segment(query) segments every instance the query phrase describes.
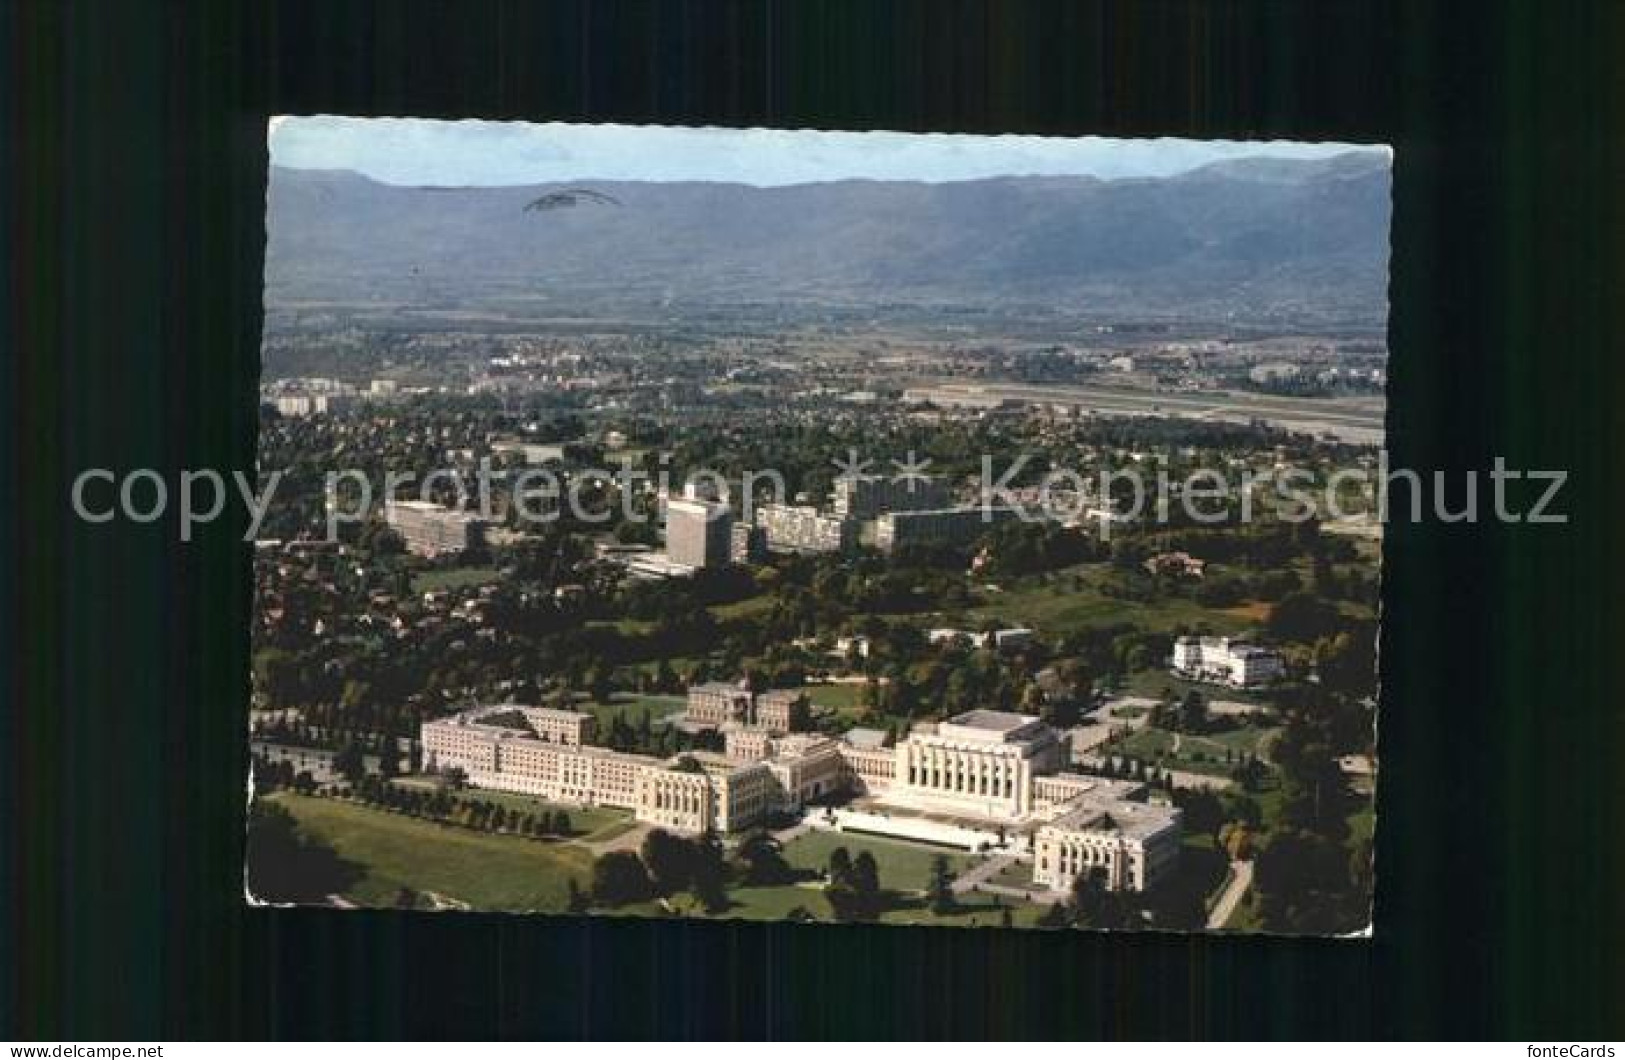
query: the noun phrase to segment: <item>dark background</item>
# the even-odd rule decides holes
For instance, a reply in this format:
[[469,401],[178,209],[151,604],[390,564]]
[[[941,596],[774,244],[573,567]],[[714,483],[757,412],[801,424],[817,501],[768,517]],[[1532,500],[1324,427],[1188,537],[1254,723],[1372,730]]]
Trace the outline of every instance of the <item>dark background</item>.
[[[1576,1040],[1625,1033],[1619,998],[1625,938],[1621,572],[1612,489],[1624,432],[1615,413],[1625,211],[1624,8],[1612,4],[1127,2],[994,4],[960,0],[691,3],[20,4],[0,9],[0,131],[0,291],[0,424],[4,424],[0,674],[0,1037],[32,1039],[407,1036],[1479,1036]],[[1396,466],[1567,468],[1566,527],[1394,526],[1387,548],[1376,939],[1368,941],[1153,937],[247,910],[240,889],[249,574],[242,508],[183,546],[174,524],[86,526],[72,520],[67,487],[82,467],[178,469],[253,467],[267,115],[281,111],[803,127],[1387,141],[1395,146],[1390,441]]]

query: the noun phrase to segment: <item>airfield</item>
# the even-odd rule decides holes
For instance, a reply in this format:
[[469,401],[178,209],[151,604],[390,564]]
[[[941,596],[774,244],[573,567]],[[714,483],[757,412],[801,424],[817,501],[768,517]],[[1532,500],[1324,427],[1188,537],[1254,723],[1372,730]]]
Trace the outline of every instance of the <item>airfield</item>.
[[1199,421],[1241,423],[1261,421],[1281,429],[1361,445],[1380,445],[1384,437],[1385,400],[1379,396],[1340,398],[1300,398],[1222,390],[1163,392],[1122,387],[940,382],[912,393],[928,393],[934,404],[990,407],[1003,403],[1070,406],[1083,413],[1104,416],[1172,416]]

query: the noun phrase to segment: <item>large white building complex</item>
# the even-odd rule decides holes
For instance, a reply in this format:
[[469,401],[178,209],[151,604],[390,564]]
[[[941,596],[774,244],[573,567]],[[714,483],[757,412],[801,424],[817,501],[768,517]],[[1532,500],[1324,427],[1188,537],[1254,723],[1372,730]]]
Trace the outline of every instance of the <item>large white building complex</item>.
[[427,501],[402,501],[390,500],[385,504],[386,523],[402,536],[407,548],[414,553],[428,557],[459,553],[482,545],[487,523],[475,514],[456,510]]
[[1225,684],[1238,688],[1249,688],[1261,686],[1280,677],[1285,669],[1280,652],[1227,638],[1184,636],[1175,641],[1170,668],[1175,675],[1194,680]]
[[1064,892],[1080,874],[1098,869],[1108,888],[1142,890],[1153,885],[1178,862],[1180,811],[1147,801],[1146,785],[1060,771],[1069,756],[1065,736],[1034,716],[978,708],[916,729],[890,747],[879,732],[852,730],[844,739],[802,731],[806,698],[790,689],[755,694],[736,685],[714,683],[690,690],[690,720],[697,711],[724,734],[724,752],[692,751],[661,759],[592,746],[593,718],[579,712],[513,705],[481,707],[421,726],[425,769],[462,771],[474,786],[525,793],[556,801],[623,808],[648,824],[686,833],[735,832],[765,823],[772,814],[798,814],[817,804],[826,825],[974,849],[1000,846],[1033,858],[1035,883]]
[[604,805],[632,811],[639,820],[684,832],[736,831],[761,821],[773,800],[772,772],[762,764],[696,751],[665,759],[614,751],[581,742],[593,732],[591,715],[541,708],[504,705],[472,709],[446,719],[423,723],[421,734],[425,770],[437,771],[462,770],[471,785],[582,805]]

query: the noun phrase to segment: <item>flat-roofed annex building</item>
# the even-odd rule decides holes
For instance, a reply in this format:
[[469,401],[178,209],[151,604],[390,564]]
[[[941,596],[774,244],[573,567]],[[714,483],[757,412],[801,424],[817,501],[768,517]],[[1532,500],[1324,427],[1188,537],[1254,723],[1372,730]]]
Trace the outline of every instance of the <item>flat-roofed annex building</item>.
[[1066,813],[1038,829],[1034,843],[1034,882],[1058,892],[1070,890],[1079,876],[1098,871],[1105,890],[1144,891],[1160,882],[1178,866],[1180,836],[1180,810],[1149,803],[1084,795]]

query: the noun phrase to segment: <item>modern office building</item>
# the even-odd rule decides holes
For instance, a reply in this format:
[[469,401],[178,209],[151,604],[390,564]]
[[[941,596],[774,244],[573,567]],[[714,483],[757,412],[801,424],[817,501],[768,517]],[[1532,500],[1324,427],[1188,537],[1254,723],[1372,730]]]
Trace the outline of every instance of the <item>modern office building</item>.
[[844,476],[835,481],[832,500],[834,513],[838,518],[862,521],[876,518],[888,512],[920,511],[946,508],[952,503],[950,490],[943,480],[929,476],[899,477],[863,476]]
[[845,517],[820,513],[814,506],[767,504],[757,508],[754,516],[756,524],[765,534],[767,548],[775,552],[826,553],[849,551],[857,542],[857,520]]
[[487,523],[475,514],[456,510],[427,501],[405,501],[389,500],[385,507],[386,523],[402,536],[408,550],[427,557],[460,553],[483,545]]
[[726,566],[731,561],[733,520],[730,509],[723,503],[699,499],[673,498],[666,501],[666,556],[672,562],[696,569]]
[[889,512],[876,519],[875,545],[880,551],[889,553],[902,546],[929,545],[956,547],[969,544],[998,525],[1017,518],[1019,514],[1013,507],[974,506],[926,510]]

